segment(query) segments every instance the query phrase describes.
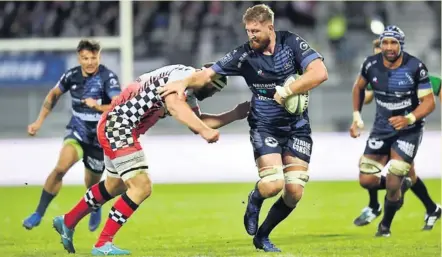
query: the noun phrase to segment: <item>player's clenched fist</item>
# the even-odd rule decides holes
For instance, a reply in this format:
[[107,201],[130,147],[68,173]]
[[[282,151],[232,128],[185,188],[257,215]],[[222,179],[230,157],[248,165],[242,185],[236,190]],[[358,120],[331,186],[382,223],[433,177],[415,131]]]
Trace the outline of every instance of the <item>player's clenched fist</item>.
[[39,122],[35,122],[29,125],[28,126],[28,134],[32,136],[34,136],[40,128],[42,124]]
[[215,129],[214,129],[209,128],[204,130],[199,134],[209,143],[214,143],[218,141],[219,137],[219,131]]
[[404,116],[392,116],[394,117],[390,117],[389,120],[390,124],[396,129],[394,130],[400,130],[408,126],[408,119]]
[[353,114],[353,119],[352,124],[349,130],[350,134],[350,135],[352,138],[356,138],[360,136],[360,132],[359,129],[363,129],[364,125],[360,112],[356,111]]

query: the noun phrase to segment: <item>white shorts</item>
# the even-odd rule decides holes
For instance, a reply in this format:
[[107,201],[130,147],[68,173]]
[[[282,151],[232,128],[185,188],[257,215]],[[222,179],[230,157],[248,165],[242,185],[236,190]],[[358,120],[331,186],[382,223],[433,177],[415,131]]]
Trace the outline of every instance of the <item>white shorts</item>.
[[111,160],[108,156],[104,155],[104,159],[105,167],[107,174],[107,176],[115,178],[120,178],[125,181],[141,173],[147,173],[148,167],[145,157],[144,152],[142,150],[123,156]]

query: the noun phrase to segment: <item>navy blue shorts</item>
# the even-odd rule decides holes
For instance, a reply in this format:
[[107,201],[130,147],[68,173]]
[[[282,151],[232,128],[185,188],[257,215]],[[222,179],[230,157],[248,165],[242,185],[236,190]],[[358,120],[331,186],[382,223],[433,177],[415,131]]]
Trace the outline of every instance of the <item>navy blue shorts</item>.
[[416,156],[418,149],[422,139],[423,133],[422,129],[411,131],[401,131],[393,135],[389,136],[383,136],[375,133],[371,133],[367,141],[366,146],[364,153],[366,155],[390,155],[391,149],[392,149],[405,161],[411,164]]
[[[82,160],[86,168],[97,174],[102,174],[104,170],[104,158],[103,149],[94,145],[84,143],[77,138],[79,137],[76,137],[74,132],[70,131],[69,132],[66,136],[65,135],[64,141],[69,143],[78,144],[81,148],[83,153],[82,154]],[[74,140],[77,142],[72,142],[72,140]]]
[[304,161],[309,163],[312,150],[313,142],[310,134],[298,133],[291,132],[283,133],[270,133],[266,131],[260,131],[258,127],[250,130],[250,139],[254,152],[255,160],[264,155],[269,154],[277,153],[282,155],[287,153]]

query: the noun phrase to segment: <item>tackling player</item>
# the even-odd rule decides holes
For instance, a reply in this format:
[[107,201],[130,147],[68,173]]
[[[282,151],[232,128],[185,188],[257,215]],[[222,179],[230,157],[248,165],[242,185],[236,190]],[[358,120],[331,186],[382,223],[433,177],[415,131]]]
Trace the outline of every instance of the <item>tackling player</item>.
[[[239,105],[231,111],[217,115],[205,114],[200,112],[197,100],[201,101],[219,91],[227,84],[227,77],[223,76],[212,82],[206,83],[204,87],[187,92],[187,101],[179,100],[176,94],[168,95],[162,99],[157,92],[158,87],[164,86],[165,84],[188,76],[196,71],[194,68],[181,65],[170,65],[142,75],[133,83],[128,86],[112,104],[110,111],[103,113],[97,128],[98,139],[104,150],[104,158],[107,175],[106,180],[92,186],[74,208],[63,216],[56,217],[53,221],[54,227],[61,236],[62,242],[66,250],[70,253],[74,253],[73,238],[74,228],[83,217],[119,194],[123,193],[115,202],[109,213],[109,217],[92,251],[92,255],[125,255],[131,252],[117,248],[112,242],[113,238],[120,228],[130,217],[144,200],[151,195],[151,181],[148,175],[148,166],[145,160],[144,153],[138,139],[139,135],[143,134],[160,119],[170,115],[203,137],[207,142],[212,143],[218,140],[219,134],[216,129],[237,120],[246,118],[250,107],[248,102]],[[203,69],[211,66],[213,64],[207,64]]]
[[[281,251],[269,239],[270,232],[293,211],[303,194],[304,188],[309,178],[308,169],[312,147],[311,130],[307,111],[300,115],[292,115],[286,111],[282,104],[289,95],[306,92],[318,86],[329,77],[321,55],[309,46],[307,42],[297,34],[287,31],[275,31],[274,24],[274,13],[267,5],[259,4],[247,9],[243,17],[244,22],[249,41],[228,53],[210,68],[194,74],[186,79],[172,83],[165,87],[162,96],[174,92],[182,93],[187,88],[198,88],[220,75],[243,76],[253,94],[251,102],[251,109],[248,119],[250,130],[250,138],[260,179],[249,195],[248,203],[244,217],[244,223],[247,233],[254,236],[253,243],[256,248],[269,252],[277,252]],[[282,195],[271,208],[265,220],[258,229],[258,220],[259,214],[263,201],[267,198],[275,196],[284,188]],[[296,73],[303,74],[300,78],[281,89],[281,95],[274,89],[283,84],[288,77]]]
[[[413,162],[408,176],[403,182],[407,184],[402,187],[402,193],[410,187],[414,194],[419,198],[426,208],[425,223],[423,230],[430,230],[434,227],[435,223],[440,217],[441,211],[441,207],[434,202],[429,195],[426,187],[422,180],[416,175]],[[370,223],[381,214],[381,207],[378,200],[378,190],[383,189],[387,186],[385,185],[386,177],[378,173],[372,175],[379,177],[377,186],[366,190],[369,192],[369,205],[363,209],[361,214],[353,221],[356,226],[363,226]],[[430,75],[429,77],[433,92],[437,96],[441,97],[440,91],[441,79]],[[365,93],[364,104],[370,104],[374,96],[371,84],[368,84]],[[381,40],[377,39],[373,41],[373,49],[375,55],[382,52],[380,41]]]
[[360,183],[365,189],[379,187],[379,178],[373,175],[381,172],[386,164],[390,163],[385,181],[387,192],[384,205],[384,215],[382,220],[379,224],[376,236],[390,236],[390,229],[393,218],[402,203],[401,185],[404,177],[408,175],[423,135],[424,118],[434,110],[435,102],[426,67],[419,59],[402,50],[405,43],[405,34],[396,26],[388,26],[380,35],[381,46],[382,52],[368,57],[362,65],[360,74],[357,78],[353,87],[353,121],[350,130],[350,135],[354,138],[359,136],[358,128],[363,128],[363,123],[360,113],[363,100],[363,92],[369,83],[371,84],[376,98],[376,117],[373,128],[368,139],[364,154],[360,159]]
[[[77,161],[83,160],[85,168],[85,184],[87,188],[99,182],[104,169],[103,156],[103,151],[97,140],[96,128],[102,112],[108,110],[112,99],[119,95],[121,91],[118,77],[110,70],[100,63],[100,55],[101,47],[98,42],[84,39],[80,41],[77,47],[78,60],[80,65],[65,72],[55,87],[50,90],[45,99],[39,115],[35,122],[28,126],[28,134],[34,137],[60,97],[69,90],[72,100],[72,116],[66,128],[66,135],[55,167],[46,179],[36,211],[23,221],[23,226],[29,230],[39,225],[50,203],[61,189],[63,177]],[[91,215],[89,223],[90,232],[96,230],[101,221],[101,209],[97,208]]]

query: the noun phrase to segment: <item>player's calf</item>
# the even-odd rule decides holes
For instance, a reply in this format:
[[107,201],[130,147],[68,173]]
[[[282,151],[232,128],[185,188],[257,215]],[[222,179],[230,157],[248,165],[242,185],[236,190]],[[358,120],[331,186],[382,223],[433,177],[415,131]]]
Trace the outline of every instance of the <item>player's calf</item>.
[[[262,224],[258,230],[256,234],[256,238],[263,242],[269,242],[268,238],[273,229],[285,219],[287,218],[297,205],[301,198],[306,184],[308,182],[309,178],[307,171],[293,169],[294,166],[300,166],[298,165],[290,165],[290,164],[285,167],[284,179],[285,183],[285,189],[282,196],[277,200],[271,208],[265,220]],[[275,248],[273,244],[269,244],[270,248]],[[254,241],[255,244],[255,238]]]
[[382,220],[379,226],[377,235],[380,234],[384,236],[388,234],[389,237],[390,231],[391,224],[396,213],[402,205],[401,198],[401,187],[403,178],[407,175],[410,169],[411,165],[404,161],[400,160],[392,159],[388,170],[386,185],[387,189],[387,193],[385,198],[384,209],[384,215]]
[[112,243],[113,238],[119,230],[127,221],[145,199],[149,197],[152,191],[151,182],[147,173],[148,166],[145,163],[144,152],[140,151],[112,160],[114,167],[118,167],[118,173],[124,182],[128,189],[115,203],[112,207],[109,213],[109,216],[97,242],[94,249],[100,249],[108,243]]
[[256,185],[254,190],[249,194],[248,198],[248,202],[245,213],[244,218],[244,224],[246,231],[249,235],[255,235],[258,229],[259,215],[261,208],[263,202],[266,198],[274,196],[279,193],[282,189],[284,185],[284,180],[283,171],[282,167],[278,166],[272,166],[268,167],[260,168],[259,175],[261,179]]

